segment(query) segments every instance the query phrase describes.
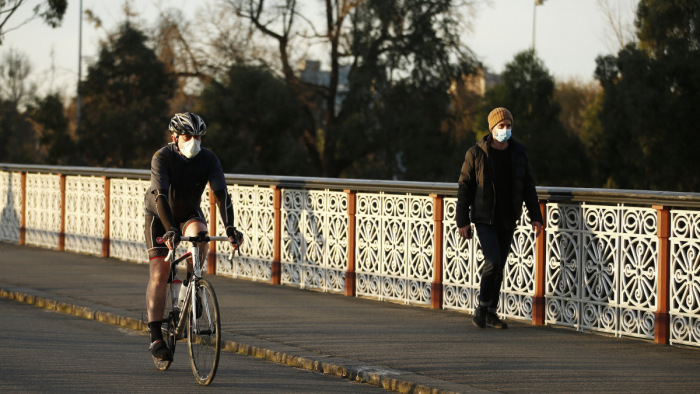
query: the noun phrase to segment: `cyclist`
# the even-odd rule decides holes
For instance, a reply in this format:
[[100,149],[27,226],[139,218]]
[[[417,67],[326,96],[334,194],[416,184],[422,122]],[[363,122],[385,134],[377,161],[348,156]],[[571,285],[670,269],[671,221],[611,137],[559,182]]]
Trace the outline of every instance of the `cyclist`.
[[[165,343],[161,332],[162,318],[164,312],[166,287],[169,279],[170,265],[165,260],[169,250],[177,246],[182,235],[195,236],[202,231],[207,231],[206,220],[200,207],[202,194],[208,181],[216,199],[230,242],[236,248],[242,240],[242,234],[235,228],[232,202],[227,190],[224,174],[219,160],[211,150],[201,147],[201,140],[206,131],[206,125],[201,117],[192,113],[176,113],[170,121],[169,128],[172,142],[161,148],[153,155],[151,163],[151,184],[145,195],[145,235],[149,258],[150,274],[147,290],[147,304],[150,338],[150,349],[153,356],[162,360],[172,360],[172,354]],[[187,285],[192,274],[192,261],[188,260],[187,276],[183,281],[183,286]],[[206,243],[199,245],[200,258],[206,256],[208,248]]]

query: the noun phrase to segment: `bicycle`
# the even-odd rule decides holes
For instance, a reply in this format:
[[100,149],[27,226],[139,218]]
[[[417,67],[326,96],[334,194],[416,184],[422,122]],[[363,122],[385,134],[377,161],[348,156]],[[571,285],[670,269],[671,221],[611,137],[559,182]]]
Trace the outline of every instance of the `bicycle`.
[[[170,275],[166,288],[165,309],[162,327],[163,337],[172,354],[174,354],[177,341],[186,337],[190,359],[190,365],[197,382],[202,385],[209,385],[213,380],[218,366],[221,347],[221,330],[220,315],[217,298],[211,283],[202,277],[202,264],[200,260],[198,243],[213,241],[229,241],[229,237],[221,236],[208,236],[206,231],[202,231],[195,237],[181,236],[181,242],[191,242],[188,252],[175,259],[174,249],[170,251],[165,260],[170,262]],[[184,299],[179,300],[179,291],[173,280],[177,277],[177,264],[190,257],[193,261],[193,269],[192,276],[187,286]],[[164,371],[168,369],[172,360],[160,360],[153,357],[154,364],[159,370]],[[235,247],[228,259],[232,259],[234,251],[239,248]],[[240,239],[237,245],[242,244]]]

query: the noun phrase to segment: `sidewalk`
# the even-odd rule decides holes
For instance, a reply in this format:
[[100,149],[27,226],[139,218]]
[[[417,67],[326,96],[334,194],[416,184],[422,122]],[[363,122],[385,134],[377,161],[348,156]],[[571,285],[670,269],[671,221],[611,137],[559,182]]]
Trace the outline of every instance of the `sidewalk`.
[[[471,315],[388,303],[209,275],[220,304],[223,334],[229,350],[381,386],[401,392],[669,392],[700,391],[700,350],[661,345],[635,339],[621,339],[548,327],[535,327],[527,323],[509,320],[508,330],[478,329],[471,324]],[[148,265],[18,245],[0,243],[0,296],[137,329],[145,328],[145,291],[148,278]]]

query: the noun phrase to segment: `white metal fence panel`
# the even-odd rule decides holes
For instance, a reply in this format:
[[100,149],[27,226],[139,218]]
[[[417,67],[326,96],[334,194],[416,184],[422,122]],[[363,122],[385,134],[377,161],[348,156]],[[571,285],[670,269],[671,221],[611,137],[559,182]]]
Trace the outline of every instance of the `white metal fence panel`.
[[0,240],[18,243],[20,234],[20,223],[22,204],[21,177],[21,173],[0,171]]
[[684,210],[671,210],[672,230],[670,240],[670,252],[671,258],[669,275],[671,276],[670,301],[671,328],[670,337],[670,342],[674,344],[680,344],[700,346],[700,212]]
[[581,252],[580,312],[579,328],[590,329],[611,333],[616,333],[618,324],[619,284],[620,251],[619,234],[620,230],[619,209],[615,207],[603,206],[592,206],[582,205],[581,210],[582,223],[578,226],[581,230]]
[[[456,219],[456,198],[444,198],[444,209],[443,260],[443,305],[445,309],[463,310],[472,313],[478,305],[478,299],[480,280],[480,272],[484,259],[477,234],[470,240],[466,240],[457,234]],[[499,314],[513,318],[530,320],[532,316],[532,298],[534,294],[536,253],[535,246],[535,235],[531,228],[531,224],[524,208],[522,215],[517,224],[511,249],[504,271],[504,276],[499,303]]]
[[520,218],[517,222],[509,256],[505,266],[499,306],[499,314],[509,317],[528,320],[532,320],[533,298],[535,290],[535,263],[536,259],[535,236],[528,215],[528,210],[524,207]]
[[145,219],[144,210],[144,195],[150,184],[149,181],[134,179],[112,179],[110,183],[110,255],[115,258],[142,263],[146,263],[148,259],[145,243],[144,223]]
[[105,206],[104,179],[100,177],[66,176],[66,182],[65,199],[66,203],[65,222],[65,250],[94,255],[101,255],[102,249],[102,240],[104,236],[105,222]]
[[618,334],[649,339],[654,339],[654,315],[658,305],[658,240],[657,236],[658,222],[657,214],[655,209],[630,207],[621,206],[620,245],[619,297],[619,319]]
[[59,245],[59,236],[61,224],[61,202],[60,175],[29,173],[26,177],[26,196],[27,200],[26,205],[27,209],[26,218],[26,244],[50,248],[57,249]]
[[[227,188],[232,199],[234,211],[234,225],[244,234],[245,240],[241,248],[241,255],[235,254],[233,261],[227,260],[231,250],[230,244],[223,242],[217,243],[217,273],[234,277],[260,281],[271,281],[271,263],[273,259],[274,223],[273,190],[269,188],[254,186],[253,187],[234,185]],[[225,237],[225,229],[217,209],[217,234]]]
[[300,287],[339,293],[344,291],[345,275],[347,268],[347,256],[348,238],[347,196],[344,192],[324,191],[288,190],[282,190],[282,207],[281,218],[283,225],[282,238],[281,283],[296,285]]
[[581,280],[581,232],[581,213],[578,205],[551,203],[547,204],[546,235],[547,244],[545,281],[546,285],[546,313],[545,322],[567,326],[578,327],[580,318]]
[[385,300],[397,301],[414,304],[429,305],[433,267],[434,242],[433,201],[429,196],[398,195],[379,193],[357,193],[356,232],[356,266],[357,294]]
[[649,208],[626,207],[622,205],[610,206],[559,204],[548,204],[547,257],[547,322],[619,335],[635,336],[652,339],[654,335],[654,312],[656,308],[656,282],[658,245],[655,237],[657,225],[656,211]]
[[456,198],[444,198],[444,209],[443,258],[443,308],[448,309],[462,310],[472,313],[478,305],[478,298],[480,277],[479,269],[483,263],[483,257],[477,235],[468,240],[459,236],[456,221]]

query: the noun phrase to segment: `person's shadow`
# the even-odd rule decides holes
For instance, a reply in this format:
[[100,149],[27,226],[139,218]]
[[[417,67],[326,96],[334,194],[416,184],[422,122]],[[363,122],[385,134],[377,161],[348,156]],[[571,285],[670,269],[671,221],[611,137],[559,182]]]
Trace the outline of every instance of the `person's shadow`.
[[[13,172],[2,169],[8,174],[7,178],[6,198],[4,201],[5,204],[0,215],[0,241],[19,242],[19,234],[20,230],[19,215],[15,207],[15,197],[13,191],[12,176]],[[4,182],[6,180],[0,178],[0,182]]]

